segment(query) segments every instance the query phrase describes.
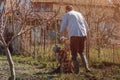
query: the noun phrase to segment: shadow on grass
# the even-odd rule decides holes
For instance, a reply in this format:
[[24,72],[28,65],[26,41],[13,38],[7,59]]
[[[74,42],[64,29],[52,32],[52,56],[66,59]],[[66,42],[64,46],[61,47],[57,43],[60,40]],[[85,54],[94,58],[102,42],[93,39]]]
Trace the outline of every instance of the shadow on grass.
[[92,64],[92,67],[96,69],[103,69],[107,67],[111,67],[116,66],[120,67],[120,64],[111,62],[103,62],[99,63],[100,62]]
[[38,77],[38,75],[44,78],[47,78],[49,80],[53,80],[55,78],[59,78],[61,76],[59,74],[61,73],[53,73],[53,71],[49,72],[43,72],[45,73],[39,72],[33,75],[37,75]]

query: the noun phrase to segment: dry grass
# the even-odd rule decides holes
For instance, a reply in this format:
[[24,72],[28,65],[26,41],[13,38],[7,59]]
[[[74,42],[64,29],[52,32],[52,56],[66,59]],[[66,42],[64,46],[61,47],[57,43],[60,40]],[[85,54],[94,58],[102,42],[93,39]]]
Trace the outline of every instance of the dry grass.
[[[13,59],[15,63],[16,74],[18,79],[16,80],[120,80],[120,64],[115,62],[114,64],[111,59],[111,61],[108,60],[110,59],[104,59],[103,55],[101,53],[101,58],[97,59],[97,53],[94,49],[93,51],[95,53],[91,53],[90,65],[91,67],[92,72],[90,73],[88,73],[84,72],[84,67],[83,69],[82,63],[80,66],[80,71],[78,75],[72,74],[74,73],[66,74],[50,74],[48,73],[54,70],[54,69],[58,67],[58,63],[54,54],[46,54],[42,53],[37,57],[39,58],[33,59],[32,57],[28,57],[17,55],[18,56],[13,56]],[[10,75],[9,70],[9,68],[7,60],[5,56],[0,56],[0,80],[7,80]],[[110,52],[109,49],[108,52]],[[81,63],[81,59],[80,62]],[[107,56],[107,53],[106,54]]]

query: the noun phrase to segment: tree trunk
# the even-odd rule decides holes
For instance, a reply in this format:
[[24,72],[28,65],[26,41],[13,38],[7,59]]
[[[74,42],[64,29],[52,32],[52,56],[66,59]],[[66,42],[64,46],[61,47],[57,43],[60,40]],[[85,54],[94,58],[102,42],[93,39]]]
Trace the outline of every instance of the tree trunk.
[[11,75],[10,80],[15,80],[16,77],[15,72],[14,63],[12,59],[11,54],[7,45],[1,33],[0,36],[0,37],[4,47],[5,47],[6,54],[9,65],[11,73]]

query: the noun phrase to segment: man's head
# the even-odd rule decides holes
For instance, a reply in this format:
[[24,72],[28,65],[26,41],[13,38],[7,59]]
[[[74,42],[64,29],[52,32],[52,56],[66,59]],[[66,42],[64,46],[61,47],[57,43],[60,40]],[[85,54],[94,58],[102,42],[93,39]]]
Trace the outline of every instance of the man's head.
[[69,5],[65,7],[67,13],[68,12],[70,11],[73,10],[73,6]]

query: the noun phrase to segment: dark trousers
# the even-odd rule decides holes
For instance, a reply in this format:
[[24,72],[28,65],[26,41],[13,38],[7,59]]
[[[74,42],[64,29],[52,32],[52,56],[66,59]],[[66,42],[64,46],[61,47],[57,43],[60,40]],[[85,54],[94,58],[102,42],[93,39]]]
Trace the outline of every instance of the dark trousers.
[[73,64],[76,69],[80,67],[79,66],[77,63],[78,63],[77,57],[78,53],[80,54],[81,58],[81,59],[86,70],[88,70],[88,62],[86,58],[86,55],[84,53],[84,49],[86,38],[85,36],[83,37],[76,36],[72,36],[70,39],[70,46],[72,58]]

